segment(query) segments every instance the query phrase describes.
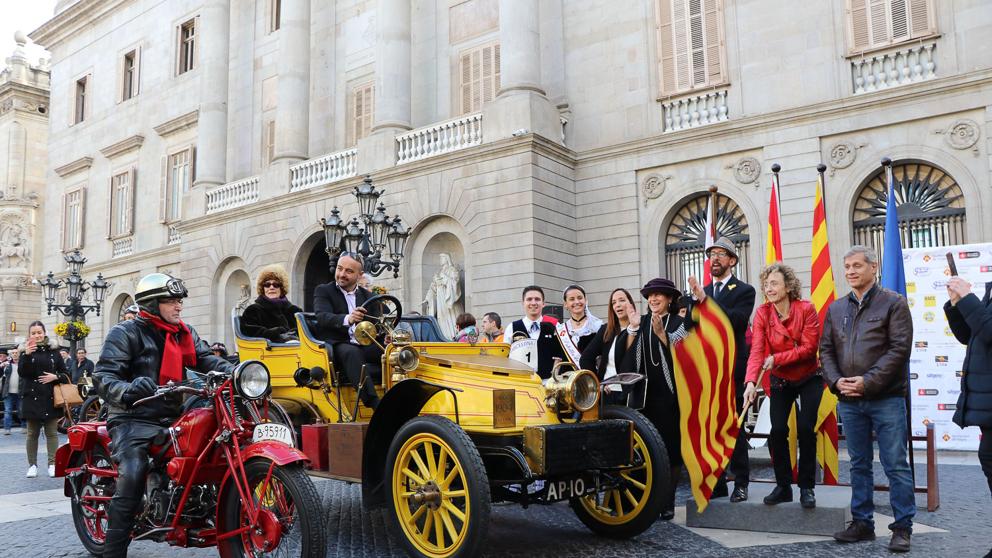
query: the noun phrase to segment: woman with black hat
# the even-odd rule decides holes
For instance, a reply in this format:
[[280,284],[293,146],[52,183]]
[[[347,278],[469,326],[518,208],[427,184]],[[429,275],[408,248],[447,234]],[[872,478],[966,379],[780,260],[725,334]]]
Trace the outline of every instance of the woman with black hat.
[[[683,340],[687,334],[685,321],[677,313],[677,301],[682,294],[669,279],[656,278],[649,281],[640,291],[642,296],[647,299],[649,312],[641,317],[636,342],[636,349],[627,353],[627,366],[646,376],[642,412],[656,427],[664,440],[671,469],[671,490],[662,519],[669,520],[674,516],[674,498],[683,461],[681,455],[679,408],[676,392],[672,347]],[[630,357],[634,359],[631,367]]]

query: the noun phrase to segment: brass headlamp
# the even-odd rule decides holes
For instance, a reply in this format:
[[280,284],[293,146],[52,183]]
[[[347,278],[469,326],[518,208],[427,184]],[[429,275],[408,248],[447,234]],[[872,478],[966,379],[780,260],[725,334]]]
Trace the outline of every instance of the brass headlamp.
[[574,366],[569,363],[556,362],[550,379],[545,380],[546,394],[545,402],[548,408],[560,412],[574,411],[585,412],[595,407],[598,402],[600,391],[598,378],[594,373],[588,370],[575,369],[562,372],[561,366]]

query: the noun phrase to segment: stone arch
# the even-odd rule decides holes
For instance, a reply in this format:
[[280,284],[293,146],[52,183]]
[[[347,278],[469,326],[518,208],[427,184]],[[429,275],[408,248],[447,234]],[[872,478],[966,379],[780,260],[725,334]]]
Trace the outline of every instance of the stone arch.
[[449,253],[454,264],[462,268],[462,284],[461,311],[473,312],[472,298],[473,286],[473,263],[468,234],[462,224],[450,215],[444,214],[437,214],[420,221],[412,232],[407,245],[404,266],[406,273],[404,284],[406,311],[424,312],[423,301],[432,277],[440,268],[439,258],[441,253]]
[[292,301],[298,306],[309,312],[313,312],[313,294],[316,286],[333,281],[333,273],[330,269],[329,258],[325,251],[326,244],[324,238],[323,231],[318,227],[310,227],[296,244],[299,248],[294,255],[289,271],[292,283],[290,296]]
[[133,297],[128,293],[121,293],[115,297],[113,301],[109,306],[110,311],[105,314],[106,327],[105,331],[112,327],[121,321],[125,309],[134,303]]
[[212,322],[218,325],[218,330],[212,332],[212,337],[209,341],[223,341],[231,353],[235,352],[235,340],[230,317],[231,310],[235,307],[240,305],[241,309],[253,299],[251,278],[247,272],[245,262],[239,257],[230,257],[222,261],[214,277],[213,284],[214,309]]

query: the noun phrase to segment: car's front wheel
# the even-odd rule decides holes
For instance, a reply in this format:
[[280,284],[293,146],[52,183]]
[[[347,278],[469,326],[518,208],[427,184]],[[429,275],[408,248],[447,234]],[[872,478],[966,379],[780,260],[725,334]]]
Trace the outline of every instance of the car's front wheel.
[[390,525],[394,534],[402,541],[409,555],[433,558],[465,557],[478,555],[487,536],[491,509],[489,483],[481,457],[473,442],[462,429],[446,418],[433,416],[411,418],[394,436],[386,461],[387,499],[391,504]]

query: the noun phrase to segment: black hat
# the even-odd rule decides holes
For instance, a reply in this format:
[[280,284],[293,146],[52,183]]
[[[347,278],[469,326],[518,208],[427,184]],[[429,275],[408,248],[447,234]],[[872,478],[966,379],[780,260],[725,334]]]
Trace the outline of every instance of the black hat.
[[739,260],[739,257],[735,246],[727,237],[719,237],[714,243],[705,249],[706,254],[708,257],[710,251],[715,248],[720,248],[726,251],[731,256]]
[[682,294],[680,290],[676,288],[675,284],[671,280],[664,278],[653,278],[641,288],[640,292],[642,297],[646,298],[652,293],[659,293],[667,295],[671,297],[673,301],[677,300]]

